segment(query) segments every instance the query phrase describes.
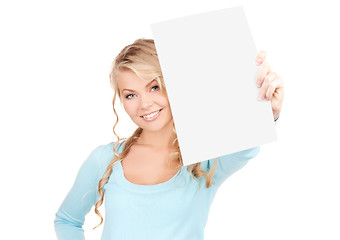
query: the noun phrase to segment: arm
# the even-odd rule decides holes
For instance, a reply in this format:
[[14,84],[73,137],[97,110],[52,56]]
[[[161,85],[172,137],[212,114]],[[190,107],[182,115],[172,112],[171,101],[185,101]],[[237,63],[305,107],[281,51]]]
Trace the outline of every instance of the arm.
[[70,190],[56,213],[54,224],[57,237],[58,240],[85,240],[84,231],[82,227],[84,223],[86,214],[88,213],[99,198],[99,193],[97,196],[97,186],[100,179],[99,160],[103,151],[103,144],[92,151],[88,158],[84,161],[77,174],[74,184]]
[[[227,178],[247,164],[249,160],[255,157],[256,157],[260,150],[260,146],[256,146],[258,147],[251,148],[241,151],[226,155],[219,157],[217,163],[215,172],[213,176],[215,183],[216,186],[220,186]],[[206,171],[213,167],[214,164],[216,160],[216,158],[201,162],[202,169]],[[275,127],[278,119],[277,118],[275,122]]]
[[[251,148],[230,154],[219,157],[217,163],[215,172],[213,176],[213,177],[215,181],[215,186],[219,187],[224,181],[234,173],[239,170],[245,165],[247,164],[249,160],[253,158],[258,154],[260,150],[260,146],[256,146],[258,147]],[[211,167],[212,168],[216,160],[216,158],[202,162],[204,167],[205,164],[207,166],[206,167],[209,171]]]
[[[259,100],[263,100],[266,96],[268,101],[270,99],[275,122],[275,127],[281,111],[284,92],[283,82],[282,78],[275,73],[270,71],[270,68],[268,64],[261,65],[265,61],[266,55],[265,51],[261,51],[256,55],[257,65],[260,65],[261,70],[262,71],[258,71],[257,82],[259,88],[260,86]],[[250,159],[255,157],[260,151],[260,146],[248,149],[242,151],[219,157],[214,174],[214,178],[216,186],[220,185],[231,175],[235,172],[242,168]],[[206,171],[211,169],[210,168],[215,164],[216,158],[201,162],[201,168]]]

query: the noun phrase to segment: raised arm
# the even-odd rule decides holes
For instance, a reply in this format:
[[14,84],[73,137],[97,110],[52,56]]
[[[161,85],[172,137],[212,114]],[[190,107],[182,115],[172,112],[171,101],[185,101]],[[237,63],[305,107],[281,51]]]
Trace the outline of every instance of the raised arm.
[[[276,72],[272,72],[270,67],[267,61],[265,61],[266,57],[266,52],[260,51],[256,57],[256,63],[259,67],[258,73],[256,79],[257,85],[260,89],[258,97],[258,100],[263,100],[265,99],[271,103],[272,110],[276,125],[278,119],[281,111],[284,94],[284,87],[283,80]],[[215,184],[218,186],[222,184],[227,178],[235,172],[242,168],[248,161],[256,156],[260,150],[260,146],[248,149],[238,152],[222,156],[218,158],[218,160],[214,176]],[[216,158],[201,162],[201,168],[206,171],[212,167],[216,160]]]
[[84,231],[82,227],[84,223],[86,214],[91,210],[92,206],[96,203],[99,198],[99,194],[97,192],[97,186],[101,176],[100,158],[105,145],[101,145],[93,150],[88,157],[83,163],[79,170],[74,183],[72,187],[56,213],[54,224],[57,237],[58,240],[85,240]]

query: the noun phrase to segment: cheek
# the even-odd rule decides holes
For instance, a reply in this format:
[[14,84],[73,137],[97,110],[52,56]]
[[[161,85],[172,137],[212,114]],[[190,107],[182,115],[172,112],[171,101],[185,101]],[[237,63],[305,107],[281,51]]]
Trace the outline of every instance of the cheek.
[[124,108],[126,112],[130,117],[135,116],[138,112],[138,105],[136,103],[132,103],[128,102],[130,103],[126,103],[122,104],[124,105]]
[[162,106],[168,106],[169,104],[169,103],[168,99],[164,96],[159,96],[158,101]]

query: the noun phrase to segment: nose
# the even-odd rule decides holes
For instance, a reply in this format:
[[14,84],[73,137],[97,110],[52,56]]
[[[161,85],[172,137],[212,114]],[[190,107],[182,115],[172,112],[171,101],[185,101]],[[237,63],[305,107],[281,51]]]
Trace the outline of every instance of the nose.
[[147,95],[142,96],[141,101],[141,107],[143,110],[147,110],[151,108],[153,104],[153,101],[151,97],[146,94]]

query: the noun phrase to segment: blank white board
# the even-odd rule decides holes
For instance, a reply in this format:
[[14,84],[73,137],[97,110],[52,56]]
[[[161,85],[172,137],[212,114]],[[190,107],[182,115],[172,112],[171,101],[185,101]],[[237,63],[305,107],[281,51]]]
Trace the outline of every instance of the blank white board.
[[207,12],[164,21],[151,24],[151,29],[154,39],[170,103],[184,165],[188,165],[240,151],[277,140],[273,115],[270,102],[257,100],[259,89],[256,85],[258,67],[255,62],[257,51],[243,7],[236,7]]

